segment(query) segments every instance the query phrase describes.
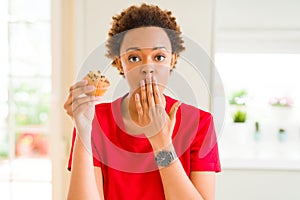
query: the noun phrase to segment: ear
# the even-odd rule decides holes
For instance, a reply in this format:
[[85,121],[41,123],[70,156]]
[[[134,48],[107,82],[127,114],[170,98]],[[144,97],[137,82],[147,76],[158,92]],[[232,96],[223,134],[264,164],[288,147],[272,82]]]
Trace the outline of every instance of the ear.
[[114,61],[116,65],[116,66],[121,73],[125,73],[124,72],[123,68],[120,58],[118,58],[118,57],[114,59]]
[[178,55],[175,53],[172,54],[171,62],[170,66],[171,70],[174,69],[175,65],[177,61]]

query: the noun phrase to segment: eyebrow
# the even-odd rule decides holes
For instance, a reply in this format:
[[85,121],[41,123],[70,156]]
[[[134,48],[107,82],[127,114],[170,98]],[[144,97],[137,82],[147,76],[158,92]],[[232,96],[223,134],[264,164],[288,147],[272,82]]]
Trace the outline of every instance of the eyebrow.
[[[130,51],[134,51],[132,50],[137,51],[141,51],[141,48],[137,47],[129,47],[131,48],[127,48],[126,51],[126,52]],[[152,48],[153,52],[155,50],[161,49],[165,49],[166,51],[166,47],[160,46],[162,47],[156,47]]]

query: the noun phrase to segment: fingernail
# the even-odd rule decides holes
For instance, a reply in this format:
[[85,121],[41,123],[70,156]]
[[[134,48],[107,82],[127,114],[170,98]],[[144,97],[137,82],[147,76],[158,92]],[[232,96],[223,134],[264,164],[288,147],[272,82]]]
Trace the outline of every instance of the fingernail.
[[146,82],[149,83],[151,82],[152,74],[150,73],[146,75]]
[[85,78],[84,80],[83,78],[82,83],[86,84],[88,82]]
[[138,101],[139,99],[139,94],[136,93],[135,96],[135,100]]
[[145,86],[145,81],[143,80],[140,81],[140,85],[141,87]]
[[155,82],[156,84],[157,81],[155,77],[153,75],[152,79],[154,83]]

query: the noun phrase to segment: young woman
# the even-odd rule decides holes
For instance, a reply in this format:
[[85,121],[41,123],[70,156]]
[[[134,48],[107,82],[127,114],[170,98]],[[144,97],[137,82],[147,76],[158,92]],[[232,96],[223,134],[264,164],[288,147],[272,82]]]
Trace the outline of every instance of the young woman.
[[68,195],[68,199],[94,199],[127,200],[141,199],[145,200],[176,199],[214,199],[215,181],[215,172],[221,171],[212,116],[208,113],[192,106],[182,103],[163,94],[171,71],[175,66],[179,53],[184,49],[179,27],[170,11],[164,11],[156,6],[143,4],[139,6],[131,6],[118,15],[114,17],[107,44],[108,51],[107,55],[127,81],[130,89],[127,94],[110,103],[96,104],[99,98],[81,95],[96,89],[92,86],[88,86],[86,81],[80,81],[70,87],[70,93],[65,105],[66,112],[72,117],[76,128],[73,135],[73,140],[68,169],[72,171]]

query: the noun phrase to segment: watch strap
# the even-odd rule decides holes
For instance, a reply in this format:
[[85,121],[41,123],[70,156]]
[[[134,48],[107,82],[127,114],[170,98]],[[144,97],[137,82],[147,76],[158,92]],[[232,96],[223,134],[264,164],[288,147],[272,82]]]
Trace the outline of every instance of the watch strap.
[[160,168],[162,168],[166,167],[170,165],[175,161],[178,159],[175,149],[172,143],[166,147],[155,152],[155,161],[160,170]]

